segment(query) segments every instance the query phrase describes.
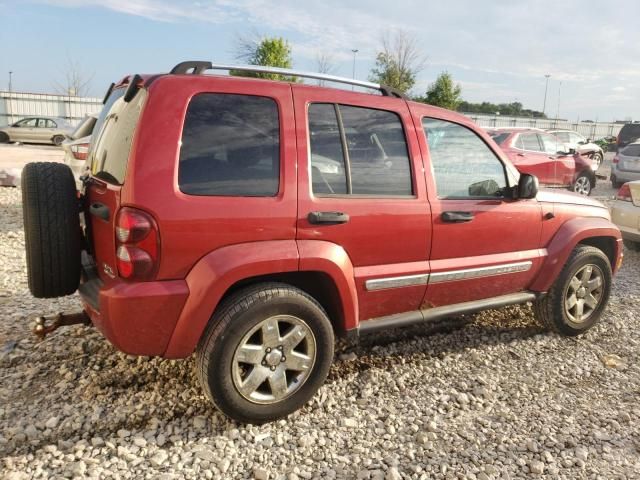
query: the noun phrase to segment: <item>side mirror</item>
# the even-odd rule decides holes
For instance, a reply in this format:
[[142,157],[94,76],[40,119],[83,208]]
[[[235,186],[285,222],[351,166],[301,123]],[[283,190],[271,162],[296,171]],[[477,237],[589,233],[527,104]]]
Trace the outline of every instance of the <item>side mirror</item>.
[[518,193],[517,197],[521,199],[530,199],[535,198],[538,192],[539,188],[539,183],[538,178],[534,175],[523,173],[520,176],[518,184]]

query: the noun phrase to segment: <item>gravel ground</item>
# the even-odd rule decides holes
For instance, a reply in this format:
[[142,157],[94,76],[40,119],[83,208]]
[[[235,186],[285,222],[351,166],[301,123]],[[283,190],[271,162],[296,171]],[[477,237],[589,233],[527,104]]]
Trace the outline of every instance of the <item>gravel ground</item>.
[[[492,479],[497,478],[640,478],[640,297],[637,286],[640,254],[628,251],[622,271],[616,278],[611,302],[602,322],[582,337],[569,339],[542,331],[535,325],[529,306],[487,312],[467,320],[368,338],[357,347],[341,346],[327,382],[308,405],[285,420],[262,426],[240,425],[226,419],[207,402],[195,380],[193,360],[175,361],[131,357],[115,351],[95,330],[79,326],[59,330],[39,344],[28,332],[29,316],[78,308],[77,297],[43,301],[31,298],[26,285],[19,189],[0,188],[0,469],[1,478],[251,478],[262,479],[359,478],[363,479],[440,478]],[[596,193],[604,198],[612,193],[604,185]]]

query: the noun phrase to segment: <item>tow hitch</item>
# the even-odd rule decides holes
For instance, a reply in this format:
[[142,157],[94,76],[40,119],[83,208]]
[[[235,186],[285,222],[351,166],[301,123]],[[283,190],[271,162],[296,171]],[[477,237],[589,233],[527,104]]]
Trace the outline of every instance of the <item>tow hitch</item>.
[[35,324],[32,330],[32,332],[42,340],[48,334],[63,326],[67,326],[76,324],[91,325],[91,321],[87,314],[83,311],[80,312],[67,314],[65,313],[59,313],[50,317],[40,316],[35,318]]

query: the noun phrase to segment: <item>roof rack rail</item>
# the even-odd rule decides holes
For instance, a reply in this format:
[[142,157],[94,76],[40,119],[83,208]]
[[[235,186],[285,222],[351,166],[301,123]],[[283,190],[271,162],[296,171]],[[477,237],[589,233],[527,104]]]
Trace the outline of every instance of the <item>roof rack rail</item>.
[[207,70],[230,70],[285,75],[305,78],[309,78],[352,85],[366,88],[378,90],[385,96],[401,98],[407,98],[402,92],[387,86],[375,83],[320,73],[301,71],[268,66],[240,65],[216,64],[206,61],[186,61],[178,64],[169,72],[172,74],[201,74]]

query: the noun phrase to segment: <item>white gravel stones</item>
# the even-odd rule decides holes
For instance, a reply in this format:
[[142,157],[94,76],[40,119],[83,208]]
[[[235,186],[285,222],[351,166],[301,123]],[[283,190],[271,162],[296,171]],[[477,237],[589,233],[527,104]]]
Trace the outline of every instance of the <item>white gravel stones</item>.
[[[359,347],[338,346],[337,359],[324,386],[305,407],[285,420],[265,425],[241,425],[227,420],[209,404],[195,381],[193,360],[175,361],[131,357],[115,351],[96,330],[79,326],[59,330],[39,344],[28,332],[28,317],[78,309],[77,296],[53,300],[35,300],[27,292],[19,189],[0,188],[0,407],[0,479],[84,478],[131,479],[234,479],[267,478],[271,480],[344,479],[518,479],[637,478],[640,467],[640,352],[640,253],[625,251],[624,267],[615,280],[612,299],[602,322],[580,338],[569,339],[541,331],[533,322],[530,307],[512,307],[485,313],[465,322],[451,321],[434,328],[415,328],[364,338]],[[607,354],[620,357],[622,368],[607,367],[601,359]],[[595,193],[611,192],[602,181]]]

